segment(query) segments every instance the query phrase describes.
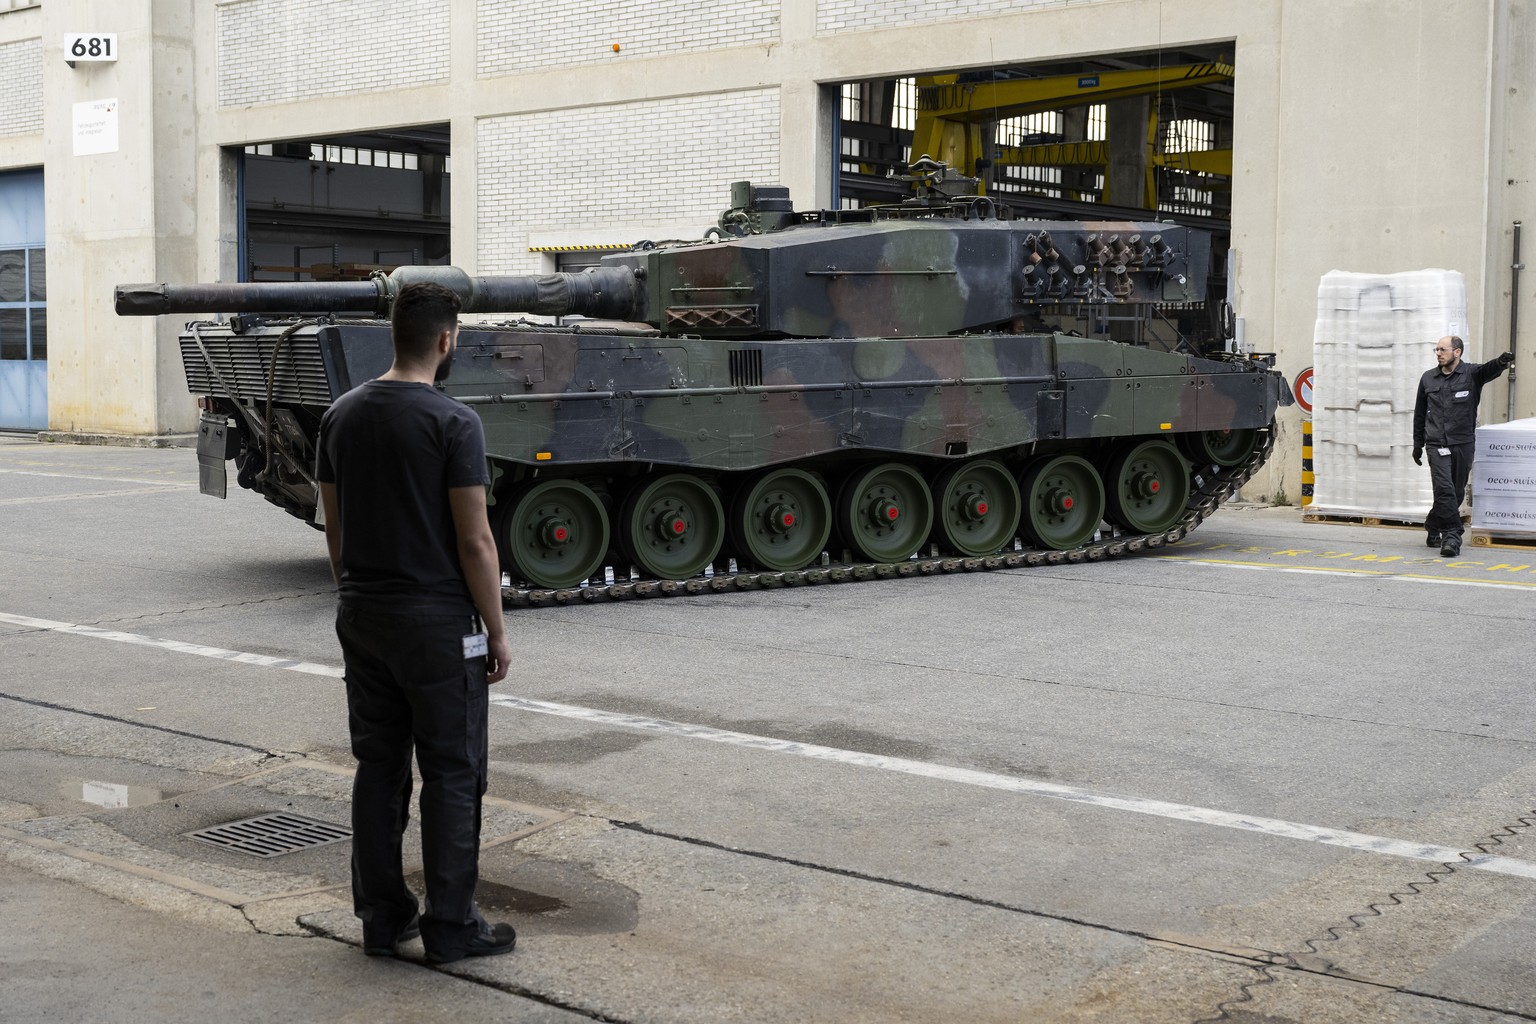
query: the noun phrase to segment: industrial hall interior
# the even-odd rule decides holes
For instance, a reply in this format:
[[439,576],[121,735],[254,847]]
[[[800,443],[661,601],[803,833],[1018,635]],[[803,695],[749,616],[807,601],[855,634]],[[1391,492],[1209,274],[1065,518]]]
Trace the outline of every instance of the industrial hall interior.
[[[113,288],[133,282],[362,282],[400,267],[454,266],[473,276],[579,272],[653,245],[729,235],[734,182],[787,189],[782,209],[840,214],[909,201],[924,189],[964,189],[1017,218],[1194,228],[1211,240],[1197,286],[1141,303],[1077,301],[1071,258],[1021,289],[1032,329],[1109,337],[1160,352],[1267,354],[1303,400],[1278,409],[1273,456],[1244,488],[1256,500],[1303,494],[1303,429],[1318,406],[1317,442],[1380,451],[1392,473],[1409,476],[1403,402],[1448,324],[1466,339],[1467,360],[1536,356],[1518,310],[1534,278],[1520,278],[1519,231],[1536,201],[1535,5],[1523,0],[1279,0],[1270,4],[1212,0],[572,0],[527,4],[488,0],[0,0],[0,311],[0,427],[62,439],[160,439],[197,430],[198,409],[183,372],[182,317],[118,317]],[[1489,385],[1482,407],[1485,424],[1536,416],[1536,376],[1517,371]],[[1374,363],[1328,346],[1380,324],[1408,340]]]

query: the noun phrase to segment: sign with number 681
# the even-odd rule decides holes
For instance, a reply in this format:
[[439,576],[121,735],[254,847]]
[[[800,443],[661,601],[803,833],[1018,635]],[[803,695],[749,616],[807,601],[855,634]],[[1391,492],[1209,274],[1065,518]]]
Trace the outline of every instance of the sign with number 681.
[[118,61],[117,33],[71,33],[64,36],[64,56],[67,61]]

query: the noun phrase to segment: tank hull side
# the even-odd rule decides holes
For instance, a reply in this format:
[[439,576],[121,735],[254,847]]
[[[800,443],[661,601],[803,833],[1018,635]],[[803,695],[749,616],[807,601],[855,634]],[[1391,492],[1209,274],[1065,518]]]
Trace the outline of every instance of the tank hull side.
[[510,334],[464,329],[460,336],[460,354],[445,390],[479,410],[492,457],[543,468],[627,462],[726,472],[744,471],[862,450],[944,459],[1000,452],[1039,442],[1265,427],[1273,417],[1281,385],[1273,372],[1223,362],[1060,335],[979,335],[937,338],[752,342],[540,332]]

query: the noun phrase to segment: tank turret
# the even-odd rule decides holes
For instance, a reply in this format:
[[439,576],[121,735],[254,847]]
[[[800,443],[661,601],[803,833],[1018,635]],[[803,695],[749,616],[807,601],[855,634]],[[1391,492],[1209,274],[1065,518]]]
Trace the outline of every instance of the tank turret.
[[919,337],[987,330],[1043,311],[1076,313],[1096,307],[1204,302],[1209,268],[1209,237],[1203,232],[1168,223],[1016,221],[1008,207],[981,196],[950,195],[948,176],[929,174],[928,193],[906,204],[847,211],[792,212],[787,189],[739,182],[732,186],[733,203],[704,242],[651,246],[604,257],[602,266],[581,273],[534,276],[471,276],[453,267],[403,267],[363,282],[301,282],[118,286],[115,309],[124,316],[200,313],[365,313],[384,318],[398,289],[413,281],[433,280],[459,293],[465,313],[581,316],[645,323],[662,332],[725,338]]

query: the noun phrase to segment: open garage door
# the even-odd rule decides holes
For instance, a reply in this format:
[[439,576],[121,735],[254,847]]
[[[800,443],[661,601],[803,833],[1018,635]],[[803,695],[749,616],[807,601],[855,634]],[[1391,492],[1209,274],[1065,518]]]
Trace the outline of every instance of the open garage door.
[[283,141],[245,146],[241,154],[242,231],[242,281],[363,279],[376,270],[387,271],[401,265],[440,265],[450,262],[450,165],[448,127],[440,125],[380,133]]
[[980,192],[1006,203],[1022,218],[1106,221],[1173,221],[1210,230],[1213,241],[1206,301],[1195,305],[1168,304],[1139,311],[1096,311],[1094,324],[1077,315],[1048,317],[1046,326],[1133,341],[1174,335],[1206,349],[1220,346],[1228,329],[1226,268],[1230,241],[1233,92],[1237,69],[1231,64],[1232,42],[1193,47],[839,83],[835,179],[838,204],[843,209],[899,202],[912,196],[912,185],[903,179],[912,160],[926,155],[978,180]]

